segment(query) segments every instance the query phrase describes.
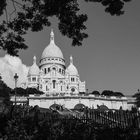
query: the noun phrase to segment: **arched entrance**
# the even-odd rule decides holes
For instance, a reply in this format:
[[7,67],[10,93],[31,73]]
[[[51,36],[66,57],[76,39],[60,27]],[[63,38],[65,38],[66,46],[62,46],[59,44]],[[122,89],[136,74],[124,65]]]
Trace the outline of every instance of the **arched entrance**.
[[76,104],[74,107],[75,110],[83,110],[86,106],[84,104],[78,103],[80,104]]
[[108,111],[110,109],[108,107],[104,105],[99,105],[101,106],[98,106],[97,110],[102,111]]
[[52,104],[49,108],[49,109],[58,110],[59,110],[61,106],[58,104]]

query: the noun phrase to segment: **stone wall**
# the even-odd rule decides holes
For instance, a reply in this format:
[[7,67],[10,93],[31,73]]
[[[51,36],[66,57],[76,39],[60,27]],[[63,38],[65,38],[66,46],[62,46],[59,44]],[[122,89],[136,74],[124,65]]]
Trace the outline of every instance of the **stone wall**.
[[108,97],[103,97],[87,96],[50,96],[46,97],[40,96],[30,96],[29,99],[29,105],[33,106],[38,105],[40,107],[45,108],[49,108],[51,105],[56,104],[62,105],[67,108],[69,109],[73,109],[77,104],[82,104],[90,108],[92,108],[96,109],[98,107],[96,106],[104,105],[108,107],[110,109],[120,109],[121,106],[123,110],[127,110],[128,109],[127,102],[127,98],[125,97],[120,98],[114,97],[106,98]]

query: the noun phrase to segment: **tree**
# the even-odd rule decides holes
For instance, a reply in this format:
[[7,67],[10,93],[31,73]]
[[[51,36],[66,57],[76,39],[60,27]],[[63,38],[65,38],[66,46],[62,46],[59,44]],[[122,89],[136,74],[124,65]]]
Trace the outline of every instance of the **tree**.
[[17,87],[14,91],[16,90],[16,94],[22,96],[27,96],[28,95],[27,90],[20,87]]
[[1,79],[0,81],[0,97],[9,98],[9,94],[11,90]]
[[115,92],[108,90],[104,90],[101,95],[107,96],[111,96],[122,97],[124,96],[123,93],[119,92]]
[[138,88],[138,92],[133,95],[132,97],[136,98],[136,102],[135,103],[137,107],[140,107],[140,92]]
[[100,92],[98,91],[93,91],[91,94],[99,96],[100,94]]
[[35,94],[39,95],[44,94],[44,92],[37,90],[39,89],[33,88],[27,88],[26,91],[28,94],[28,95],[31,94]]
[[[58,26],[59,29],[62,34],[63,35],[68,37],[72,39],[72,44],[73,46],[78,45],[78,46],[83,44],[82,43],[83,39],[88,37],[87,33],[82,32],[87,28],[84,24],[87,19],[87,15],[85,14],[79,14],[79,10],[80,10],[78,1],[76,0],[0,0],[0,16],[5,15],[5,19],[3,21],[0,25],[0,49],[6,50],[8,54],[17,56],[20,49],[27,49],[28,47],[26,43],[25,42],[23,35],[28,34],[26,33],[30,30],[34,32],[40,31],[46,26],[50,26],[51,24],[49,17],[53,17],[53,16],[57,17],[58,21],[59,21]],[[105,8],[105,12],[109,13],[112,15],[116,15],[118,16],[123,14],[124,13],[123,8],[125,3],[130,1],[132,0],[85,0],[83,1],[90,2],[97,2],[102,4]],[[8,11],[9,7],[11,7],[12,11]]]
[[113,91],[108,90],[104,90],[101,95],[108,96],[113,96]]
[[10,100],[10,96],[11,88],[9,88],[2,80],[0,75],[0,98],[3,99],[3,103],[6,105],[7,105],[11,104]]
[[123,93],[119,92],[115,92],[114,91],[113,96],[121,97],[124,97]]
[[28,88],[24,89],[20,87],[17,87],[17,88],[11,91],[11,95],[12,93],[14,96],[15,92],[16,89],[16,95],[23,96],[27,96],[31,94],[34,94],[39,95],[44,94],[44,92],[37,90],[39,89],[33,88]]

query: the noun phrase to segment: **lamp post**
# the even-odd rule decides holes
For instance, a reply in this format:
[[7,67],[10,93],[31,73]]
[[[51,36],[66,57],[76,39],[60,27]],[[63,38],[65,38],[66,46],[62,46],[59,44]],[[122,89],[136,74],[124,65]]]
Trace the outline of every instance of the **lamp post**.
[[14,76],[15,82],[15,106],[16,104],[16,92],[17,84],[18,76],[16,72]]

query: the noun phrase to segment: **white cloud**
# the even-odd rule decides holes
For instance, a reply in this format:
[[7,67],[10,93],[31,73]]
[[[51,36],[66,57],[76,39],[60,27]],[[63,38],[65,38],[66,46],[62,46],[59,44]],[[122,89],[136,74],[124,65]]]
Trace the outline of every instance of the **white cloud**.
[[25,82],[27,77],[28,71],[29,68],[25,65],[24,65],[19,57],[15,57],[8,55],[3,56],[5,57],[0,57],[0,72],[3,80],[9,87],[14,88],[15,85],[14,76],[16,72],[18,75],[19,76],[17,85],[20,86],[21,84],[21,83]]

